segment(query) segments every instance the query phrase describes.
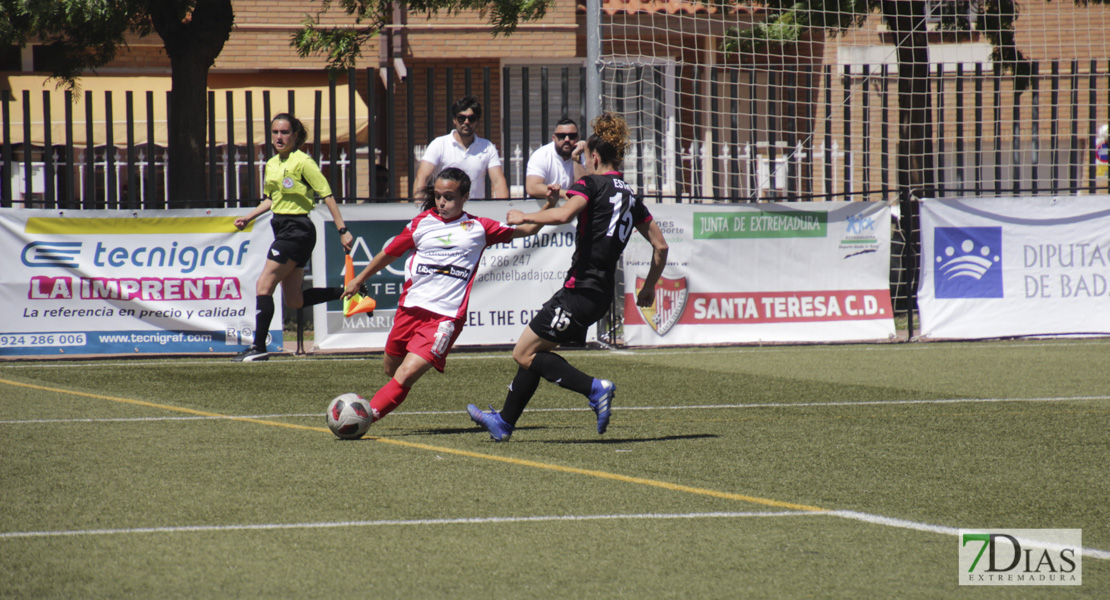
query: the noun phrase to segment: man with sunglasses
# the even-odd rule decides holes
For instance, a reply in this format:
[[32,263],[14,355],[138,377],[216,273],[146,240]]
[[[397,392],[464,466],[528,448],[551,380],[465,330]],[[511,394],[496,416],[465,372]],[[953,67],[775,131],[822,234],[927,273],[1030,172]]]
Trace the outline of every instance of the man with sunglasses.
[[[492,142],[476,135],[477,124],[481,117],[482,107],[475,96],[465,96],[454,103],[451,108],[455,129],[450,133],[433,139],[425,151],[416,174],[414,185],[418,199],[433,176],[449,167],[456,167],[467,173],[471,180],[469,199],[474,200],[508,198],[509,194],[500,156]],[[485,182],[488,173],[492,190],[487,194]]]
[[579,158],[585,147],[585,142],[580,140],[577,124],[569,118],[563,118],[556,124],[551,143],[546,144],[531,155],[527,163],[525,188],[528,195],[537,198],[546,198],[549,184],[558,184],[561,190],[568,190],[570,185],[585,175],[585,169]]

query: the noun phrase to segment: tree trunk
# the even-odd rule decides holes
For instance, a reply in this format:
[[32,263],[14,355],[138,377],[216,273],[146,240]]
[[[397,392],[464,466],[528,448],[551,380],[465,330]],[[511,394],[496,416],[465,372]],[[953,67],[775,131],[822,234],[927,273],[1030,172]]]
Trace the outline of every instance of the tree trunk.
[[172,57],[172,86],[169,102],[168,123],[167,200],[171,208],[199,207],[206,204],[208,187],[206,173],[207,95],[207,79],[208,67],[189,57]]
[[207,110],[207,74],[231,33],[234,17],[231,0],[197,0],[191,14],[181,7],[189,3],[178,0],[152,0],[150,11],[155,29],[163,40],[171,62],[172,82],[169,104],[168,127],[168,205],[172,208],[198,207],[207,204],[207,192],[205,166],[206,133],[208,129]]

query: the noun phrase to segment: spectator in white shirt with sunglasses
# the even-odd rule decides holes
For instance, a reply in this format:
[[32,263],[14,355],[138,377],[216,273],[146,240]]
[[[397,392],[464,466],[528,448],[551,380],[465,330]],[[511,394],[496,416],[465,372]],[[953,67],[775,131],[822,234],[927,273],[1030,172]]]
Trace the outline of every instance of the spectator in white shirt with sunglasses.
[[543,146],[530,156],[526,168],[525,190],[528,195],[535,198],[546,198],[549,184],[557,184],[562,191],[569,189],[571,185],[585,175],[585,170],[580,158],[586,143],[580,139],[577,123],[569,118],[564,118],[556,123],[551,142]]
[[[433,139],[424,153],[415,177],[414,186],[418,200],[423,200],[422,193],[437,174],[448,167],[456,167],[467,173],[471,181],[469,200],[498,199],[508,199],[509,192],[499,153],[493,143],[476,135],[477,122],[481,119],[482,107],[475,96],[465,96],[452,104],[452,117],[456,128],[450,133]],[[492,190],[487,194],[485,183],[488,174]]]

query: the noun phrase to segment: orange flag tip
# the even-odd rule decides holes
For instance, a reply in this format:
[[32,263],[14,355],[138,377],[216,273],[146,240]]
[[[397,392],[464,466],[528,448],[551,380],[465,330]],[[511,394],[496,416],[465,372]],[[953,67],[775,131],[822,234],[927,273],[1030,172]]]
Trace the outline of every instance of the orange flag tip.
[[370,297],[364,297],[359,294],[355,294],[344,301],[344,315],[347,318],[360,313],[368,313],[372,314],[376,307],[376,301]]
[[[370,297],[365,297],[357,293],[343,301],[344,311],[345,318],[361,313],[368,313],[372,314],[376,307],[376,301]],[[353,258],[349,254],[345,256],[345,272],[344,285],[349,284],[354,277]]]

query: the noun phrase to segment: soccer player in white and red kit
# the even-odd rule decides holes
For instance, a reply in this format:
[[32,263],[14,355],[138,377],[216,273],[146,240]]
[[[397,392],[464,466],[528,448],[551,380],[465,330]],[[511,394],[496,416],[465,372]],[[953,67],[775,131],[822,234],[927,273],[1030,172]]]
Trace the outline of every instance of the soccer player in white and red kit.
[[473,404],[466,407],[471,419],[488,432],[494,441],[508,441],[523,411],[537,389],[541,378],[584,395],[597,417],[597,432],[602,435],[608,426],[615,385],[612,381],[594,378],[571,365],[553,349],[563,344],[583,345],[589,327],[607,313],[613,301],[615,272],[621,255],[635,228],[653,247],[652,261],[636,301],[639,307],[653,306],[655,299],[655,286],[666,264],[668,246],[660,229],[647,209],[619,173],[625,151],[629,144],[627,124],[621,117],[605,112],[591,123],[594,131],[587,142],[587,176],[570,186],[565,205],[528,214],[513,210],[506,216],[509,224],[566,224],[577,218],[576,249],[564,284],[530,321],[514,347],[513,356],[518,368],[501,411],[484,412]]
[[[471,180],[463,170],[451,167],[439,173],[434,183],[434,193],[427,193],[423,209],[345,288],[344,298],[352,296],[366,280],[409,251],[414,251],[406,263],[404,282],[394,322],[385,347],[384,368],[390,379],[370,400],[374,421],[381,419],[403,402],[415,382],[432,367],[443,372],[447,356],[465,323],[470,294],[481,256],[488,246],[535,234],[543,225],[509,226],[491,219],[469,215],[463,209],[469,194]],[[559,187],[553,185],[545,206],[553,207],[558,197]]]

